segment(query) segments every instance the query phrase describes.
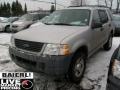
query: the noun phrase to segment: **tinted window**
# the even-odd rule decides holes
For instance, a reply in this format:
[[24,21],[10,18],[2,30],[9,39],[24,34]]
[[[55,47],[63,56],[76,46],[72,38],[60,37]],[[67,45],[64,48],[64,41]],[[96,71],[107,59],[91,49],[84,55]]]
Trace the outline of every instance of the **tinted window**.
[[98,12],[98,10],[95,10],[93,13],[93,22],[96,23],[100,23],[100,18]]
[[39,15],[37,14],[35,15],[33,15],[33,19],[34,21],[39,20]]
[[40,19],[44,18],[47,14],[39,14],[39,19]]
[[117,58],[120,60],[120,46],[119,49]]
[[116,21],[120,21],[120,15],[113,15],[113,20]]
[[108,18],[107,14],[105,10],[100,10],[98,11],[99,13],[100,19],[102,23],[104,23],[108,22]]
[[21,16],[19,20],[27,21],[38,20],[39,19],[38,14],[26,14],[22,16],[22,18]]
[[89,25],[90,14],[90,10],[84,9],[68,9],[66,10],[61,10],[53,12],[48,18],[47,23],[51,24],[55,24],[54,25],[59,23],[60,25],[60,23],[63,24],[67,24],[75,26],[84,26]]
[[108,9],[107,11],[109,15],[111,20],[113,20],[113,16],[110,10]]

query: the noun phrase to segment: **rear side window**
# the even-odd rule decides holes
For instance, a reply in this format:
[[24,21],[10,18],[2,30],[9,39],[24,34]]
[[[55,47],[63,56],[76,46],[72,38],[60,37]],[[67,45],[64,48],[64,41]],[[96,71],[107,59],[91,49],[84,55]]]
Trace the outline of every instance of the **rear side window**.
[[33,21],[39,20],[39,16],[40,15],[37,14],[33,15]]
[[119,61],[120,59],[120,47],[118,48],[119,50],[118,49],[118,54],[117,57]]
[[94,10],[93,15],[93,22],[96,23],[100,23],[101,22],[98,12],[98,10]]
[[109,15],[111,20],[113,20],[113,16],[110,10],[107,10],[107,11]]
[[101,22],[103,23],[107,23],[108,21],[108,16],[106,12],[106,10],[98,10]]

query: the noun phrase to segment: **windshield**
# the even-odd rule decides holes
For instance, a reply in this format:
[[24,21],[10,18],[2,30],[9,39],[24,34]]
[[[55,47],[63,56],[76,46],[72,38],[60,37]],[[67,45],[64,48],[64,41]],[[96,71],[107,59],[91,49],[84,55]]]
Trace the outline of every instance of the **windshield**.
[[19,17],[10,17],[8,20],[8,22],[13,22],[19,19],[17,18]]
[[113,20],[116,21],[120,21],[120,16],[118,15],[113,15]]
[[47,22],[47,21],[49,17],[50,16],[46,16],[39,21],[43,23]]
[[84,9],[71,9],[73,10],[69,9],[71,10],[68,9],[66,10],[60,10],[55,12],[48,17],[47,20],[44,21],[45,24],[52,25],[65,25],[80,26],[85,26],[89,25],[90,14],[90,10]]
[[37,14],[27,14],[23,15],[23,16],[19,18],[19,20],[26,21],[30,21],[34,20],[38,18]]

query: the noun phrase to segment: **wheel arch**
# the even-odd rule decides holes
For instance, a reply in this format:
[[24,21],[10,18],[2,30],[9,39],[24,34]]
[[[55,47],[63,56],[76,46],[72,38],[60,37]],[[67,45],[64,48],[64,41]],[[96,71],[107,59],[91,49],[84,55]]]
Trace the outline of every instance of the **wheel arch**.
[[6,25],[5,28],[8,27],[10,27],[10,25]]
[[6,31],[6,29],[10,27],[10,25],[6,25],[4,28],[4,31]]
[[[69,66],[68,73],[68,79],[73,82],[77,84],[81,81],[85,71],[86,65],[86,60],[88,56],[88,50],[87,46],[84,45],[84,46],[79,47],[73,55],[72,59]],[[72,73],[73,69],[72,71],[71,68],[74,64],[75,65],[76,58],[75,60],[76,57],[74,56],[79,55],[79,52],[81,52],[85,54],[86,56],[84,62],[84,69],[81,76],[80,76],[79,80],[77,80],[78,78],[71,76],[73,75]]]
[[88,56],[88,47],[85,45],[80,46],[75,52],[74,51],[73,58],[77,53],[81,52],[85,54],[87,60]]

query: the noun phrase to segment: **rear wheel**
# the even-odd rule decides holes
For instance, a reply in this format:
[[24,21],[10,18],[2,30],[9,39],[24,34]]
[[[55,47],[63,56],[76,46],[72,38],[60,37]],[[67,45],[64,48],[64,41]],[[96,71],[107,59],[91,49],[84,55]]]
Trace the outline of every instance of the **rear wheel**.
[[82,53],[77,53],[74,57],[72,62],[71,63],[69,70],[69,73],[68,73],[70,81],[74,82],[75,83],[79,83],[81,80],[83,76],[85,69],[86,66],[85,61],[85,55]]
[[113,39],[112,35],[110,35],[108,40],[106,44],[103,46],[104,50],[108,51],[109,50],[112,48],[112,43]]

